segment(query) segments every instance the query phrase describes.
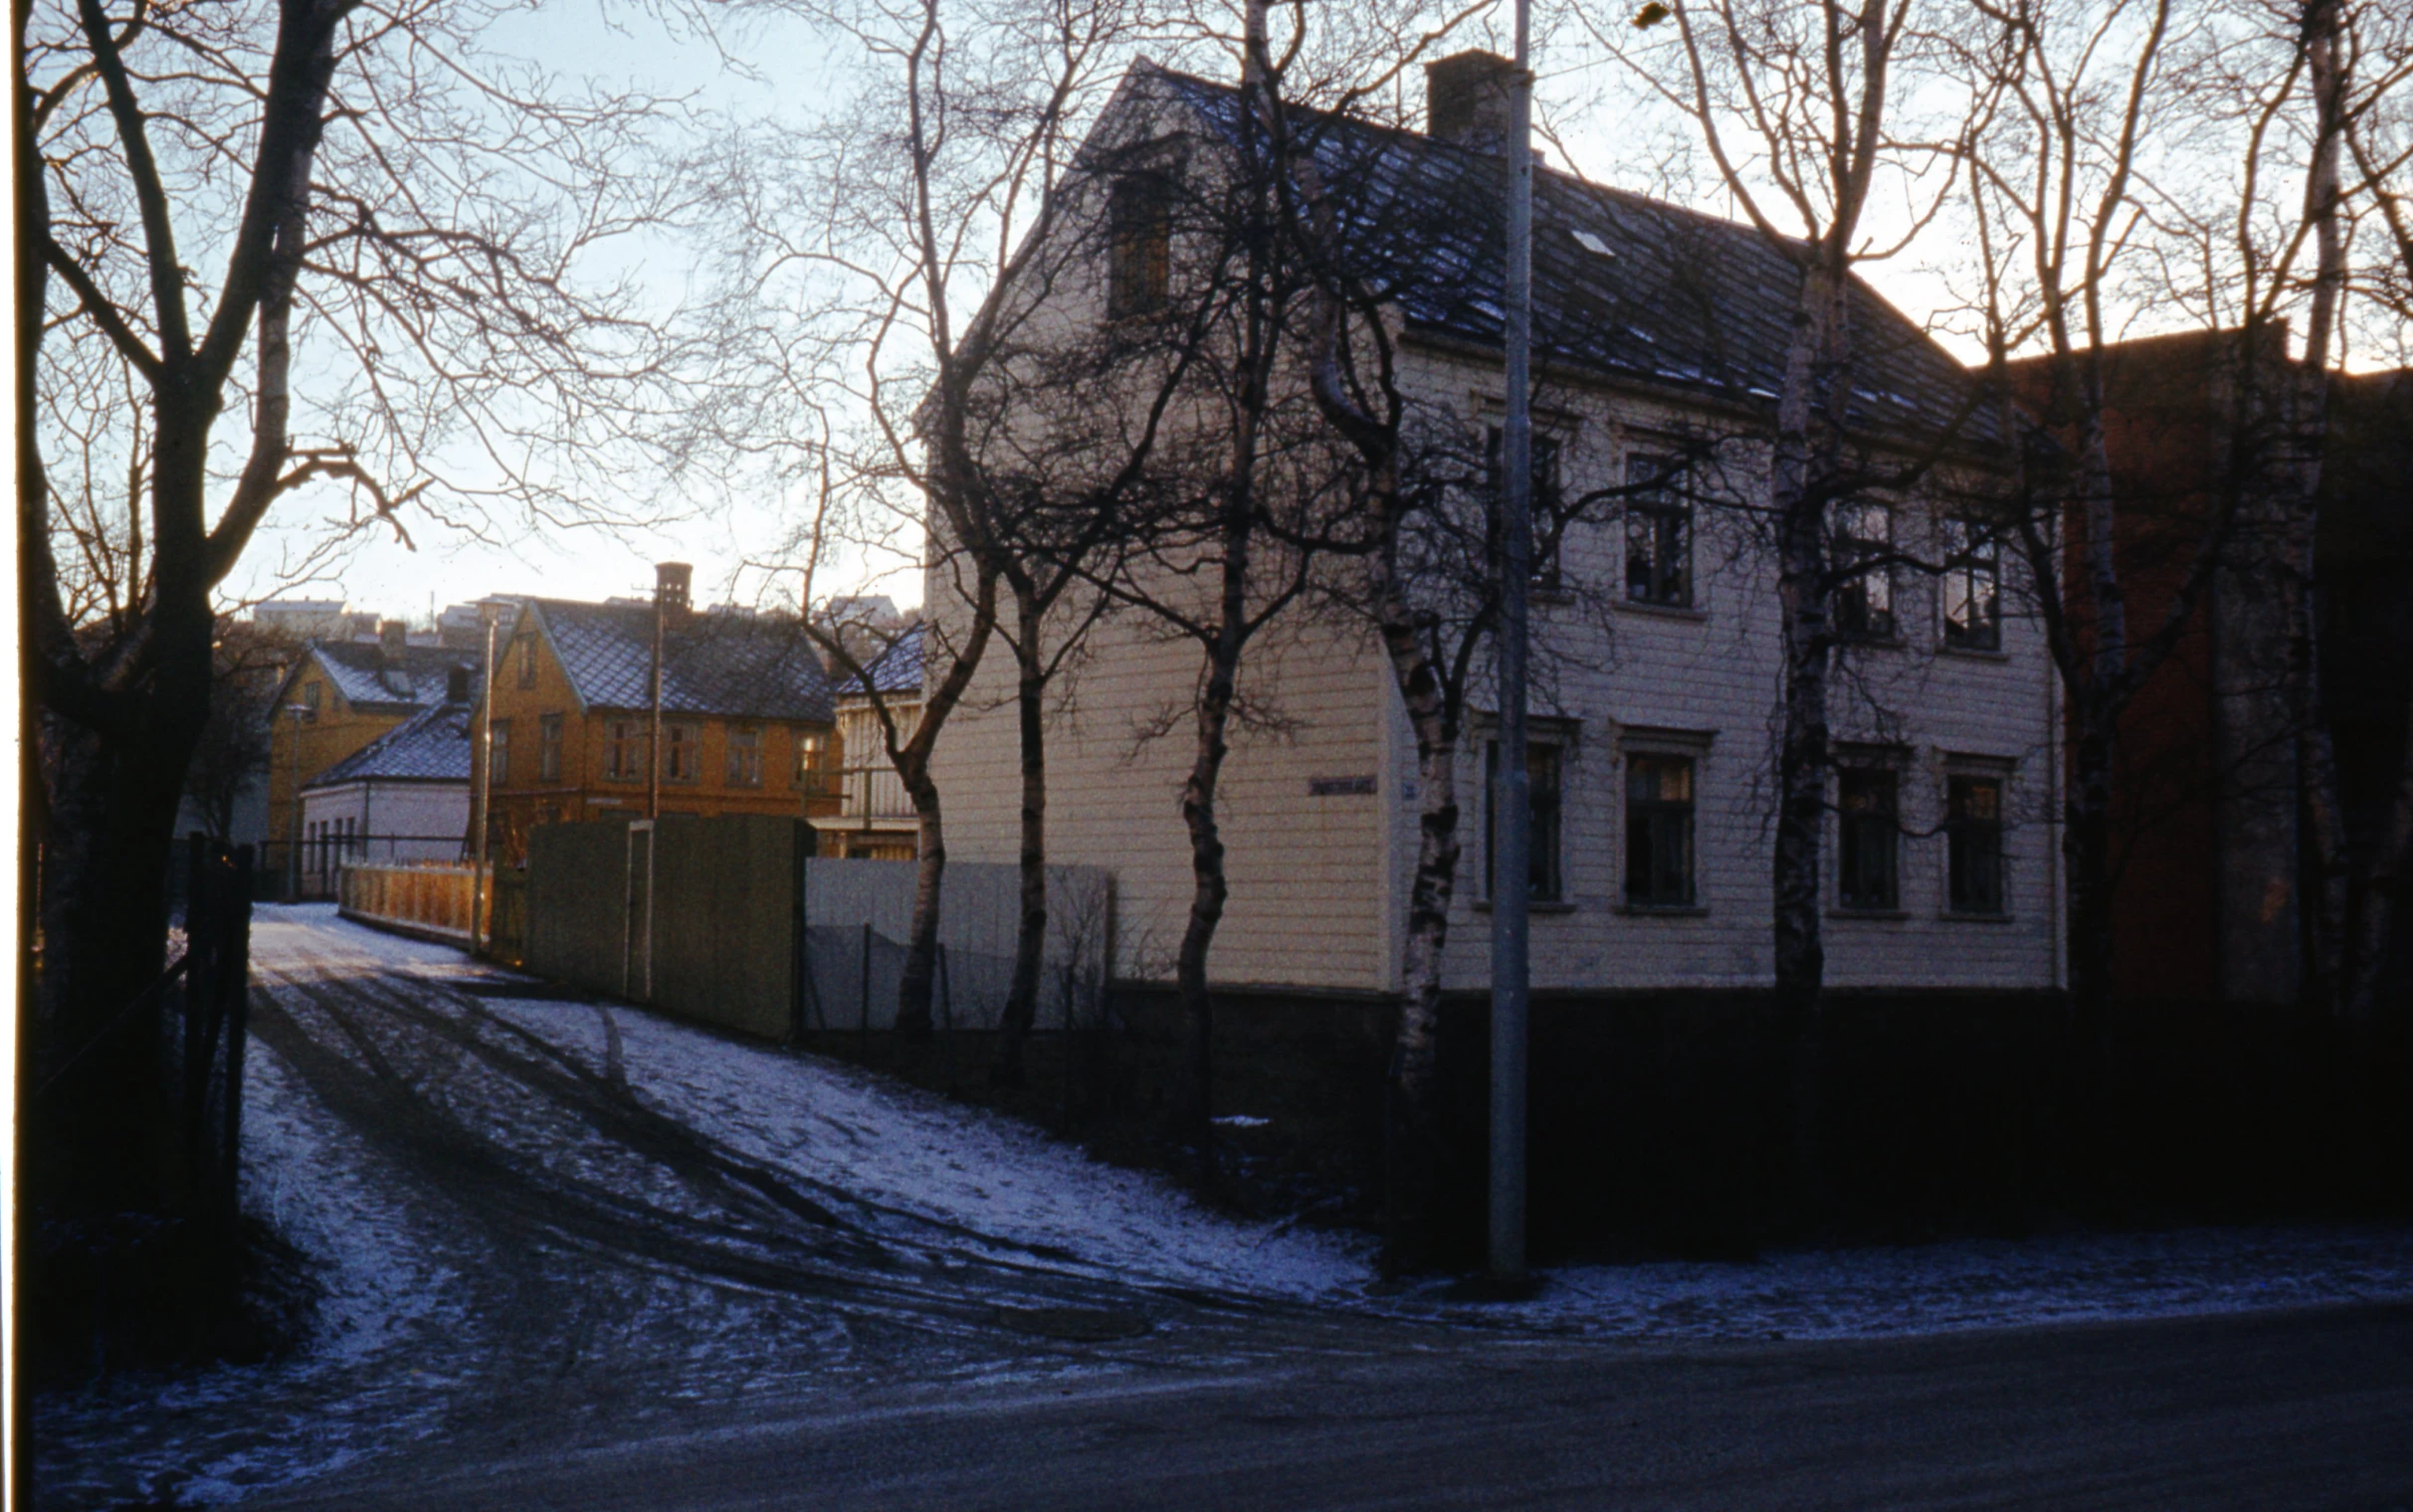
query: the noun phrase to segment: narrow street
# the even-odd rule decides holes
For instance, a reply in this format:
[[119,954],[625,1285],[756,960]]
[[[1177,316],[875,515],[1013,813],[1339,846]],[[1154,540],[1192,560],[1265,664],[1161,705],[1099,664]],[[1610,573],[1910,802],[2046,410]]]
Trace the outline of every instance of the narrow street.
[[1474,1503],[1668,1505],[2413,1505],[2413,1249],[2401,1233],[2219,1233],[1780,1257],[1755,1265],[1591,1268],[1558,1274],[1535,1304],[1486,1311],[1425,1292],[1375,1297],[1363,1242],[1281,1225],[1251,1228],[1202,1211],[1153,1178],[1101,1166],[1022,1127],[838,1066],[579,999],[304,908],[263,909],[255,929],[255,1044],[247,1081],[246,1204],[313,1259],[325,1290],[314,1337],[290,1359],[173,1379],[119,1378],[36,1403],[40,1505],[70,1509],[250,1500],[323,1506],[1370,1506]]

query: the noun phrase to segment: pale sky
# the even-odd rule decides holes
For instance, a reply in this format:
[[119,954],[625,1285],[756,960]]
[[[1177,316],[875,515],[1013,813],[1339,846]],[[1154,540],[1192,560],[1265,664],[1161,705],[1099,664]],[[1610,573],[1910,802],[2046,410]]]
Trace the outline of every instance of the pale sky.
[[[529,592],[590,599],[649,592],[654,561],[678,558],[696,564],[699,599],[719,602],[736,579],[739,598],[761,593],[761,578],[738,574],[741,561],[772,556],[803,507],[802,499],[692,497],[670,501],[682,519],[662,528],[626,533],[595,527],[512,532],[493,543],[467,539],[421,517],[411,520],[415,551],[386,536],[362,537],[330,573],[304,586],[278,586],[306,541],[323,536],[308,500],[288,500],[227,586],[233,596],[342,597],[357,609],[421,620],[435,608],[492,593]],[[747,118],[806,112],[827,96],[829,58],[801,27],[751,38],[744,56],[767,61],[761,81],[732,76],[706,47],[604,25],[590,0],[567,0],[521,22],[507,49],[537,54],[558,71],[691,95],[701,104]],[[1649,193],[1662,185],[1652,160],[1662,155],[1669,123],[1640,112],[1616,114],[1576,109],[1565,114],[1566,140],[1588,177]],[[1914,321],[1929,321],[1951,301],[1945,269],[1958,259],[1948,229],[1890,262],[1863,267],[1864,277]],[[1545,110],[1597,94],[1614,65],[1564,56],[1543,62],[1541,89]],[[643,276],[660,285],[666,305],[677,299],[686,270],[676,247],[649,252]],[[915,578],[892,562],[878,581],[858,585],[910,603],[919,597]],[[822,581],[824,590],[842,590],[865,570],[859,562]],[[1902,219],[1899,199],[1872,209],[1877,227]],[[1970,344],[1937,332],[1965,361],[1978,355]],[[1715,198],[1679,194],[1709,209],[1725,209]]]

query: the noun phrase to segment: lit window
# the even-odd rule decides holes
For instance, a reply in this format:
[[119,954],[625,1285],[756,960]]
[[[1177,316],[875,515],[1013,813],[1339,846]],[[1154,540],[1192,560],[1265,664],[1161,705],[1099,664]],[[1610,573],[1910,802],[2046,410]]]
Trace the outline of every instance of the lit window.
[[1892,510],[1883,503],[1847,502],[1834,509],[1834,560],[1837,584],[1832,604],[1836,633],[1848,639],[1887,641],[1897,638],[1897,626],[1893,601]]
[[1649,485],[1625,498],[1627,555],[1626,598],[1632,602],[1668,607],[1691,607],[1693,600],[1692,573],[1691,506],[1681,486],[1682,464],[1675,458],[1638,456],[1627,461],[1627,486]]
[[1944,523],[1946,563],[1940,586],[1944,644],[1951,649],[1993,651],[2001,648],[1999,547],[1995,532],[1987,525],[1953,519]]
[[1947,782],[1948,909],[1954,913],[2000,915],[2005,909],[2002,799],[2002,782],[1995,778],[1952,776]]
[[1899,841],[1897,773],[1882,769],[1846,770],[1838,773],[1839,830],[1837,858],[1838,900],[1845,909],[1892,910],[1899,906]]
[[1692,758],[1673,755],[1637,754],[1628,757],[1625,898],[1629,906],[1640,908],[1689,907],[1695,902],[1695,764]]
[[825,790],[826,774],[826,736],[819,732],[799,732],[795,739],[794,786],[805,793],[820,793]]
[[762,785],[762,737],[759,727],[732,727],[727,734],[726,781],[728,786],[754,788]]
[[[1528,740],[1527,751],[1529,835],[1528,875],[1530,898],[1535,901],[1558,901],[1562,895],[1560,856],[1561,803],[1561,752],[1555,744]],[[1486,896],[1494,894],[1496,878],[1494,805],[1491,799],[1498,789],[1500,748],[1496,740],[1486,746],[1485,858]]]

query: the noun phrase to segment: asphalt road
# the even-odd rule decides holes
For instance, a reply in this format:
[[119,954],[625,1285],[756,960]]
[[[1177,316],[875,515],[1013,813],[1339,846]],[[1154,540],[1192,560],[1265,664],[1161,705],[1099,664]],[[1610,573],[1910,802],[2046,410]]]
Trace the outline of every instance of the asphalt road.
[[1158,1368],[1088,1384],[1006,1385],[823,1401],[807,1416],[698,1418],[650,1436],[575,1446],[459,1441],[373,1475],[328,1481],[276,1506],[618,1509],[868,1508],[1361,1509],[1414,1507],[1759,1508],[2413,1508],[2413,1307],[2395,1306],[1846,1343],[1773,1344],[1658,1350],[1484,1338],[1415,1343],[1191,1378]]
[[819,1177],[746,1154],[674,1099],[634,1095],[610,1017],[590,1004],[505,1013],[457,957],[376,949],[333,920],[292,910],[257,927],[253,1122],[264,1211],[335,1216],[303,1237],[354,1259],[328,1273],[370,1288],[329,1298],[327,1337],[290,1359],[183,1380],[109,1382],[36,1403],[39,1503],[66,1512],[244,1498],[246,1505],[329,1508],[1074,1508],[1678,1507],[2413,1508],[2413,1303],[1836,1342],[1615,1343],[1513,1319],[1310,1304],[1150,1281],[875,1199],[835,1168]]

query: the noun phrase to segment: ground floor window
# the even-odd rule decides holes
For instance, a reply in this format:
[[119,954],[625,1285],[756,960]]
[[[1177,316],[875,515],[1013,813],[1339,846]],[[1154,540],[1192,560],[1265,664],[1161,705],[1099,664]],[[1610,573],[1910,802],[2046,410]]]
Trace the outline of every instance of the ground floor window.
[[1641,908],[1689,907],[1695,903],[1695,759],[1681,754],[1633,753],[1627,757],[1625,900],[1629,906]]
[[1953,776],[1947,780],[1947,818],[1948,907],[1952,912],[1985,915],[2002,913],[2005,909],[2002,804],[2002,781],[1997,777]]
[[[1530,830],[1528,865],[1529,896],[1533,901],[1554,902],[1562,899],[1562,874],[1560,862],[1561,801],[1561,749],[1553,742],[1527,740],[1528,807]],[[1497,741],[1486,745],[1485,857],[1486,897],[1494,895],[1497,884],[1495,809],[1493,798],[1498,786],[1500,749]]]
[[1898,774],[1886,769],[1846,769],[1838,773],[1838,803],[1837,899],[1844,908],[1866,910],[1892,910],[1899,907]]

